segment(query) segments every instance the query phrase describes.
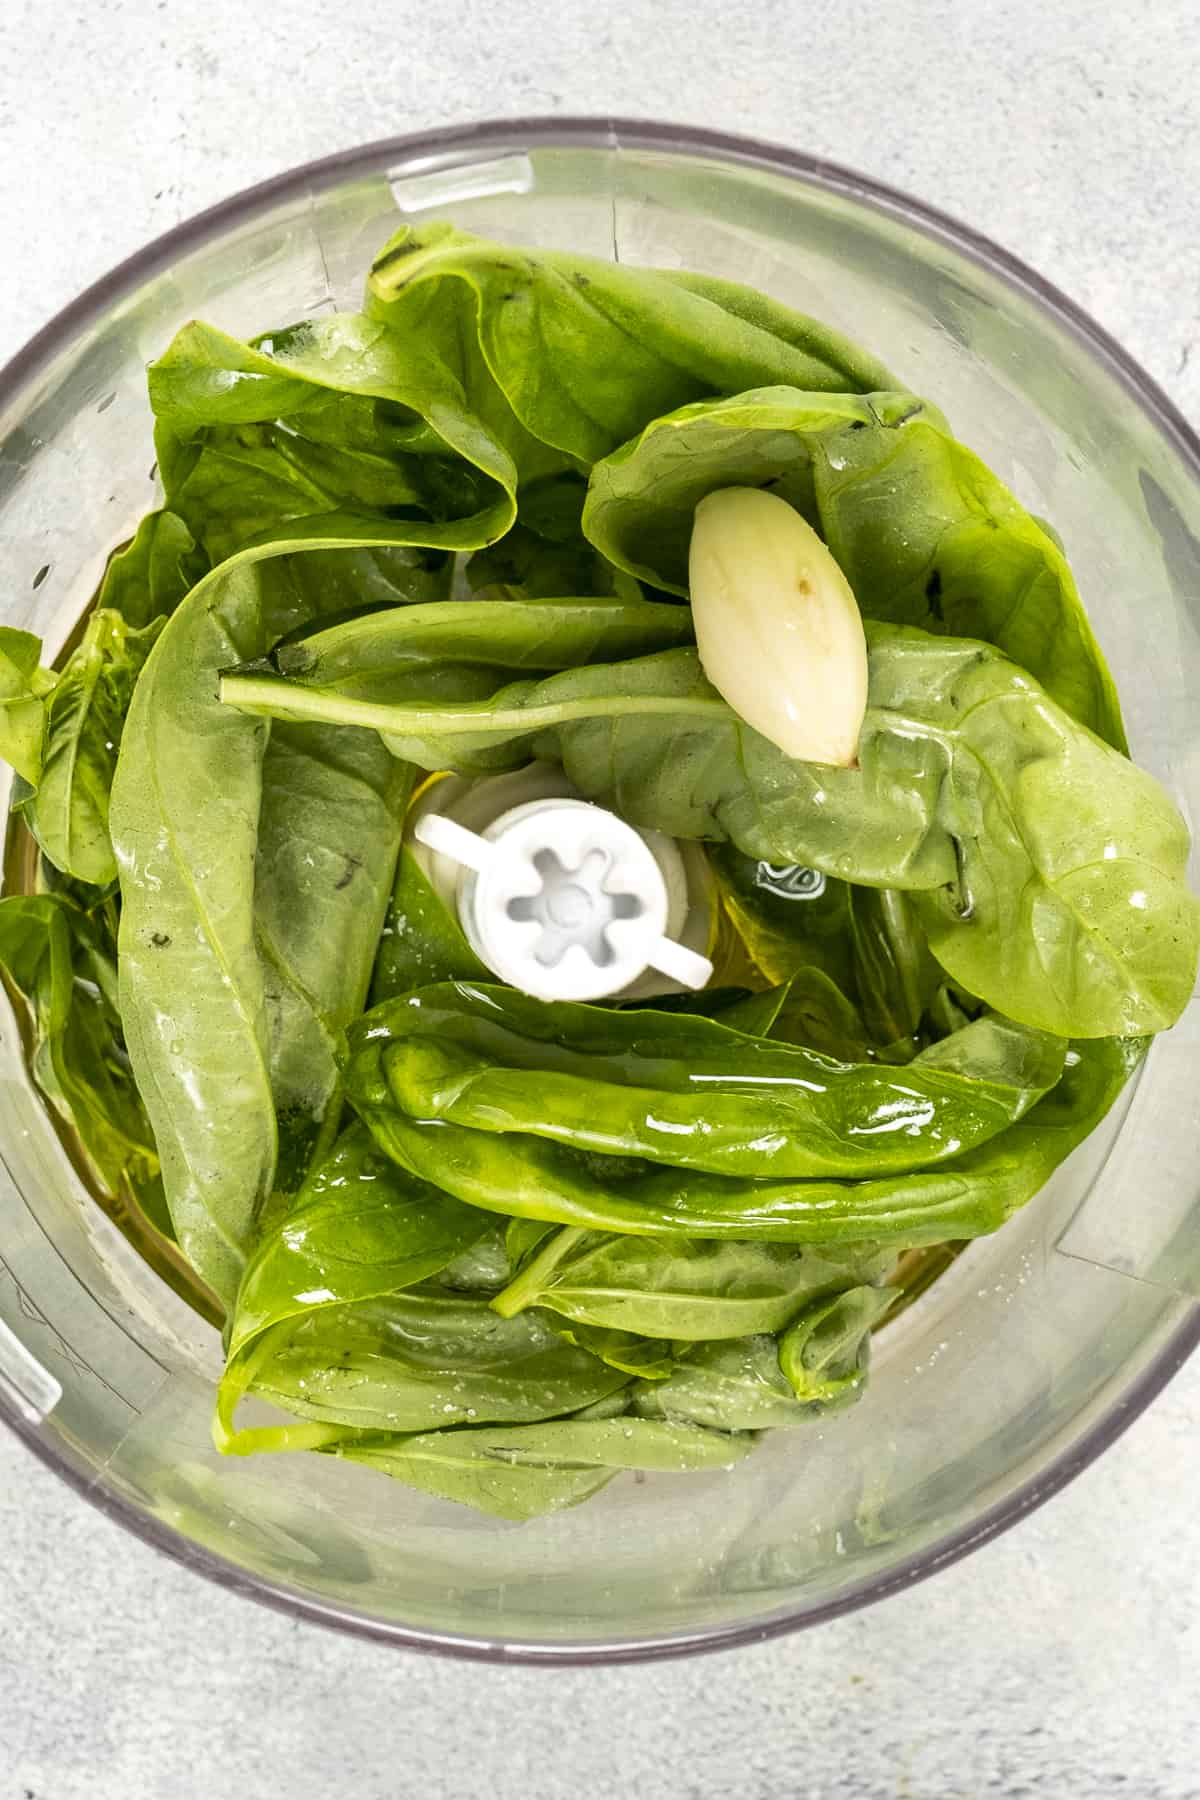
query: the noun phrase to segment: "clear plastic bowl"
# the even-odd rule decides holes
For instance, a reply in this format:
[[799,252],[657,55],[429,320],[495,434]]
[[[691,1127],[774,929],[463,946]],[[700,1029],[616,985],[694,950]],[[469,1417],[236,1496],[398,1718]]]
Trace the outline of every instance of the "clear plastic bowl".
[[[1021,1516],[1096,1456],[1151,1399],[1200,1338],[1200,1120],[1194,1071],[1200,1010],[1194,1003],[1107,1122],[1021,1216],[969,1250],[914,1308],[881,1334],[867,1398],[848,1414],[773,1438],[732,1473],[619,1480],[584,1508],[525,1526],[498,1525],[337,1462],[311,1457],[219,1460],[208,1438],[218,1339],[140,1260],[80,1185],[24,1074],[11,1016],[0,1041],[0,1411],[48,1465],[147,1540],[229,1585],[286,1609],[398,1644],[472,1655],[558,1661],[647,1656],[749,1641],[860,1606],[944,1565]],[[56,649],[94,589],[105,558],[154,499],[144,365],[195,314],[241,335],[356,302],[369,257],[403,217],[442,215],[485,235],[733,277],[837,324],[943,407],[959,433],[1062,535],[1121,688],[1133,747],[1191,815],[1199,785],[1200,444],[1151,380],[1066,300],[999,249],[913,202],[845,171],[765,145],[646,124],[519,120],[385,143],[323,161],[250,191],[163,237],[74,302],[0,376],[0,489],[6,622],[35,629]]]

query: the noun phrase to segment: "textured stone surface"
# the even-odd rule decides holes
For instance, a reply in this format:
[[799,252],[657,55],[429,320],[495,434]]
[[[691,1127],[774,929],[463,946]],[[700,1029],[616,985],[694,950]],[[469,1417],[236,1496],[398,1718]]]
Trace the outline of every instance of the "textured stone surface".
[[[976,1796],[1177,1800],[1200,1795],[1200,1522],[1195,1508],[1200,1364],[1192,1365],[1098,1465],[1022,1526],[932,1582],[815,1634],[688,1664],[561,1673],[487,1669],[390,1654],[259,1610],[176,1569],[109,1524],[0,1435],[0,1800],[208,1800],[213,1794],[538,1800],[575,1791],[652,1800],[975,1800]],[[499,8],[476,0],[294,0],[285,8],[183,0],[6,0],[0,12],[0,224],[7,252],[0,355],[6,355],[82,286],[155,232],[249,182],[354,141],[500,112],[581,111],[673,118],[772,137],[865,169],[966,218],[1033,262],[1113,330],[1193,415],[1200,413],[1200,45],[1195,0],[1163,0],[1106,14],[1089,0],[916,0],[823,7],[791,0],[634,0],[583,7],[517,0]]]

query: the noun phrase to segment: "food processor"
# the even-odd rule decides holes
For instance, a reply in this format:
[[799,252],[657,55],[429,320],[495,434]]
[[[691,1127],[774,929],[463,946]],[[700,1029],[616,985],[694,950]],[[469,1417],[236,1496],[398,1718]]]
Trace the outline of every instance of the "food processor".
[[[1177,1028],[1159,1039],[1105,1123],[998,1235],[972,1243],[875,1339],[872,1378],[859,1405],[769,1437],[746,1462],[702,1475],[622,1476],[587,1506],[516,1526],[481,1517],[331,1459],[301,1455],[223,1459],[213,1450],[209,1419],[222,1360],[218,1330],[130,1242],[124,1222],[93,1199],[25,1073],[19,1022],[4,1000],[0,1107],[0,1414],[52,1469],[148,1541],[237,1590],[301,1615],[407,1647],[546,1663],[652,1656],[749,1642],[869,1603],[957,1558],[1052,1494],[1135,1418],[1200,1339],[1200,1108],[1196,1080],[1200,1009],[1194,999]],[[518,120],[388,141],[324,160],[243,194],[161,238],[73,302],[0,375],[0,506],[6,623],[38,632],[51,659],[73,631],[112,551],[155,501],[145,366],[192,316],[242,336],[357,303],[370,257],[401,222],[443,218],[490,238],[726,277],[755,287],[869,345],[1062,538],[1120,689],[1132,748],[1193,823],[1200,780],[1194,698],[1200,687],[1200,443],[1153,383],[1072,304],[995,246],[894,192],[809,157],[703,131],[605,120]],[[578,818],[577,869],[593,849],[626,861],[624,880],[603,891],[641,897],[649,934],[612,975],[608,990],[664,965],[677,982],[704,979],[669,856],[620,839],[621,824]],[[483,948],[551,963],[566,889],[548,863],[538,884],[470,911]],[[496,866],[483,821],[426,827],[427,846],[482,882]],[[497,816],[533,856],[546,850],[547,805],[580,806],[565,793],[542,793]]]

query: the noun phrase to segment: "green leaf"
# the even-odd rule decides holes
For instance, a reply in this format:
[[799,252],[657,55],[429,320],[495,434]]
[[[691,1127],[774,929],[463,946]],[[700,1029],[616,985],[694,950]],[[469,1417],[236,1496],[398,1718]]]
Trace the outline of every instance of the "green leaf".
[[379,946],[371,990],[372,1006],[401,995],[417,987],[446,980],[489,980],[489,973],[471,947],[458,922],[433,889],[411,846],[406,843],[401,849],[394,889]]
[[1143,1040],[1086,1040],[1071,1047],[1061,1082],[1020,1120],[979,1149],[959,1155],[934,1170],[857,1181],[740,1179],[609,1156],[593,1156],[527,1133],[494,1134],[441,1122],[409,1119],[393,1106],[359,1104],[375,1138],[386,1152],[470,1205],[512,1216],[510,1259],[520,1274],[525,1257],[545,1244],[549,1225],[660,1238],[689,1234],[699,1238],[823,1245],[864,1240],[903,1246],[972,1238],[993,1231],[1035,1194],[1054,1169],[1103,1117],[1141,1055]]
[[451,342],[461,347],[458,369],[470,402],[509,446],[526,481],[555,471],[546,446],[587,465],[611,452],[653,418],[694,400],[776,382],[812,390],[866,392],[891,385],[883,367],[831,329],[730,284],[687,275],[670,275],[565,253],[493,244],[439,222],[401,228],[376,257],[368,283],[368,309],[414,343],[432,343],[449,359]]
[[275,1187],[292,1192],[298,1184],[338,1079],[336,1058],[343,1030],[363,1008],[392,889],[412,771],[388,756],[375,734],[277,722],[272,728],[263,759],[252,901],[255,939],[262,975],[267,1054],[274,1105],[289,1152],[276,1169]]
[[376,1441],[360,1440],[334,1444],[329,1453],[355,1461],[429,1493],[505,1519],[523,1521],[577,1504],[596,1492],[622,1468],[672,1474],[729,1468],[748,1455],[755,1441],[751,1435],[729,1436],[654,1420],[619,1418],[610,1420],[561,1420],[538,1425],[452,1430]]
[[197,544],[184,520],[166,507],[145,515],[132,541],[108,561],[96,608],[119,614],[131,631],[137,631],[170,614],[208,569],[208,559]]
[[[329,828],[333,836],[287,847],[278,868],[271,867],[271,821],[285,815],[269,805],[260,837],[259,812],[280,755],[305,756],[304,745],[279,734],[265,775],[267,734],[261,723],[218,705],[219,669],[264,652],[314,601],[281,553],[304,545],[287,539],[228,562],[199,584],[170,620],[135,689],[113,787],[111,826],[123,880],[121,947],[122,1009],[134,1071],[154,1124],[172,1216],[188,1258],[228,1305],[233,1298],[259,1213],[274,1185],[278,1140],[273,1071],[294,1068],[293,1045],[324,1036],[325,1082],[333,1081],[332,1046],[319,1021],[345,1022],[364,996],[393,878],[401,812],[396,770],[384,771],[370,738],[339,739],[310,758],[312,812],[294,790],[307,835]],[[262,928],[266,885],[279,896],[274,954],[266,947]],[[355,522],[324,521],[323,545],[354,541]],[[289,953],[297,945],[322,976],[313,989]],[[381,831],[368,848],[361,838],[364,810]],[[279,1098],[296,1103],[290,1077]],[[414,531],[402,524],[378,528],[386,534]],[[314,868],[295,868],[310,853]],[[285,1024],[289,1010],[299,1038]]]
[[41,640],[31,633],[11,627],[0,627],[0,756],[12,766],[23,780],[35,786],[40,778],[46,714],[45,696],[52,690],[56,679],[53,673],[40,667]]
[[671,1341],[724,1339],[780,1330],[815,1295],[839,1290],[869,1270],[882,1271],[891,1255],[875,1246],[858,1244],[841,1251],[760,1243],[716,1243],[681,1237],[655,1240],[563,1230],[565,1250],[558,1256],[555,1240],[491,1304],[505,1314],[531,1306],[547,1308],[583,1325]]
[[1059,1078],[1065,1046],[1061,1041],[990,1016],[920,1056],[899,1073],[873,1064],[846,1065],[804,1048],[748,1036],[700,1016],[537,1002],[504,987],[447,983],[376,1007],[349,1029],[346,1094],[374,1127],[380,1111],[422,1121],[440,1120],[490,1134],[527,1133],[605,1156],[642,1157],[673,1166],[737,1176],[873,1175],[931,1165],[995,1134],[1024,1113]]
[[805,1309],[780,1338],[777,1364],[798,1400],[805,1403],[840,1404],[858,1396],[867,1378],[871,1329],[880,1322],[899,1296],[896,1289],[860,1285],[836,1296],[822,1298]]
[[[668,1378],[636,1389],[632,1405],[639,1416],[693,1424],[724,1431],[752,1431],[795,1426],[812,1420],[813,1411],[799,1400],[781,1369],[777,1341],[771,1334],[701,1343],[675,1364]],[[816,1309],[837,1308],[845,1295],[823,1297],[801,1315],[802,1320]],[[856,1288],[853,1293],[879,1291]]]
[[[261,1243],[245,1272],[232,1325],[228,1366],[221,1384],[214,1433],[219,1449],[238,1454],[317,1445],[288,1426],[234,1429],[235,1408],[246,1393],[255,1393],[306,1419],[363,1429],[414,1430],[477,1418],[526,1419],[578,1408],[617,1390],[628,1379],[590,1355],[568,1348],[537,1318],[508,1325],[461,1285],[478,1283],[481,1240],[492,1275],[508,1263],[485,1219],[380,1157],[361,1125],[345,1133],[333,1153],[314,1171],[297,1205]],[[440,1271],[443,1284],[437,1291],[416,1286]]]
[[[416,597],[439,575],[421,552],[477,548],[501,535],[514,518],[515,471],[509,454],[465,406],[453,373],[434,355],[365,317],[339,314],[305,323],[254,346],[198,323],[186,325],[149,373],[159,462],[169,504],[180,513],[215,563],[266,537],[294,536],[303,522],[348,512],[361,520],[356,549],[382,550],[416,581]],[[412,454],[410,426],[395,423],[398,415],[435,424],[441,455]],[[487,517],[490,523],[482,533],[454,531],[455,522]],[[409,532],[380,530],[388,523],[409,525]]]
[[488,1430],[435,1432],[381,1440],[352,1439],[332,1445],[328,1451],[435,1497],[467,1506],[481,1513],[513,1522],[524,1522],[580,1504],[607,1486],[617,1472],[603,1464],[555,1464],[522,1466],[505,1457],[507,1434],[497,1444],[495,1427]]
[[1060,548],[977,457],[927,418],[915,412],[891,430],[880,420],[859,433],[848,429],[822,439],[813,453],[819,527],[868,617],[991,642],[1035,678],[1059,707],[1123,752],[1126,743],[1116,689]]
[[870,1039],[878,1046],[907,1045],[909,1054],[918,1047],[916,1040],[919,1025],[940,984],[941,974],[918,923],[915,903],[899,889],[850,888],[849,913],[856,993]]
[[232,1407],[238,1387],[317,1425],[360,1431],[423,1431],[476,1421],[520,1422],[548,1418],[592,1404],[628,1386],[629,1375],[568,1344],[536,1313],[505,1319],[482,1299],[416,1287],[338,1308],[311,1310],[264,1336],[243,1363],[232,1395],[228,1376],[217,1426],[217,1447],[232,1454],[320,1446],[296,1435],[293,1427],[254,1426],[232,1433]]
[[100,925],[61,894],[13,895],[0,900],[0,966],[29,1006],[32,1019],[31,1071],[39,1088],[67,1125],[73,1128],[102,1185],[114,1195],[127,1190],[159,1228],[163,1226],[158,1195],[158,1158],[153,1135],[126,1057],[122,1021],[115,1004],[116,974],[112,950]]
[[1200,913],[1186,886],[1188,831],[1159,784],[1064,713],[1022,671],[985,645],[889,626],[869,625],[871,688],[855,769],[795,762],[740,721],[706,683],[693,650],[684,649],[513,684],[476,706],[373,706],[291,684],[283,697],[264,689],[249,696],[259,710],[375,727],[397,754],[428,768],[513,766],[533,755],[555,759],[584,796],[611,805],[631,822],[681,837],[729,839],[746,855],[781,867],[802,863],[865,885],[916,891],[917,916],[935,958],[960,986],[1024,1022],[1063,1035],[1121,1035],[1166,1029],[1179,1016],[1194,988]]
[[548,1321],[557,1334],[566,1342],[588,1351],[613,1368],[625,1374],[653,1382],[665,1378],[673,1367],[678,1346],[628,1332],[580,1323],[569,1323],[551,1314]]
[[939,417],[912,396],[878,393],[865,397],[765,388],[655,417],[637,437],[593,467],[583,519],[585,533],[614,564],[659,587],[685,594],[692,520],[696,504],[712,490],[733,485],[767,486],[799,509],[823,536],[848,578],[865,617],[993,643],[1038,680],[1058,705],[1121,749],[1126,748],[1116,691],[1059,546],[973,454],[949,435]]
[[85,883],[104,888],[117,879],[117,868],[109,831],[110,792],[125,720],[134,685],[164,623],[160,618],[140,629],[131,629],[120,614],[105,608],[91,613],[79,644],[70,655],[45,703],[46,729],[42,766],[35,793],[25,800],[21,809],[45,855],[58,869]]
[[[123,880],[121,992],[131,1060],[159,1141],[168,1202],[185,1253],[227,1305],[231,1303],[264,1206],[277,1180],[280,1102],[303,1144],[333,1083],[332,1036],[364,995],[371,968],[361,944],[381,927],[398,841],[397,792],[377,762],[368,738],[358,748],[280,734],[274,753],[312,764],[303,788],[272,781],[263,726],[216,704],[219,670],[266,654],[281,639],[343,601],[343,591],[324,579],[328,555],[385,550],[448,552],[476,548],[502,534],[514,516],[515,473],[510,458],[462,404],[461,392],[448,369],[371,321],[339,316],[277,335],[270,352],[198,325],[186,327],[151,373],[160,463],[169,501],[175,506],[211,443],[207,433],[280,422],[296,424],[296,442],[346,448],[357,475],[359,453],[389,455],[412,421],[429,427],[462,474],[449,503],[430,492],[430,518],[341,510],[339,488],[313,479],[317,458],[300,456],[287,503],[270,500],[253,521],[232,518],[238,487],[207,489],[187,523],[197,532],[230,528],[222,544],[266,518],[270,535],[247,544],[197,584],[169,621],[135,689],[113,790],[111,823]],[[289,804],[309,835],[289,856],[281,837]],[[363,806],[372,843],[363,855]]]
[[439,1286],[452,1291],[490,1297],[501,1290],[511,1278],[514,1271],[507,1252],[507,1227],[498,1220],[485,1223],[481,1234],[439,1272]]
[[832,979],[816,966],[801,967],[779,991],[780,1003],[767,1035],[781,1042],[802,1045],[839,1060],[854,1062],[869,1060],[872,1054],[871,1040],[859,1011]]
[[294,1207],[259,1244],[244,1274],[229,1332],[229,1371],[255,1339],[281,1322],[327,1307],[340,1307],[393,1294],[439,1273],[477,1242],[487,1230],[487,1219],[397,1166],[377,1149],[363,1126],[355,1124],[342,1135],[333,1151],[314,1168]]
[[732,486],[767,487],[817,524],[813,476],[814,446],[822,435],[879,423],[893,431],[898,421],[922,409],[921,402],[906,393],[806,392],[783,386],[758,388],[726,398],[701,401],[655,417],[618,449],[596,462],[590,474],[582,521],[585,536],[616,566],[657,587],[682,595],[688,592],[689,551],[695,507],[711,491]]
[[[435,357],[396,337],[378,321],[339,312],[248,345],[200,323],[186,325],[149,371],[149,392],[157,421],[155,441],[169,506],[179,512],[215,563],[252,541],[308,517],[346,509],[364,517],[445,520],[482,511],[495,496],[495,481],[511,487],[511,463],[500,446],[464,409],[452,375]],[[436,416],[442,455],[411,454],[409,418]]]
[[[435,698],[453,681],[446,698],[491,697],[497,677],[518,672],[568,670],[690,642],[692,634],[689,610],[677,606],[615,599],[574,597],[533,600],[460,600],[373,611],[289,639],[277,647],[268,663],[280,675],[351,698],[394,700]],[[487,677],[464,687],[453,673],[459,667]]]

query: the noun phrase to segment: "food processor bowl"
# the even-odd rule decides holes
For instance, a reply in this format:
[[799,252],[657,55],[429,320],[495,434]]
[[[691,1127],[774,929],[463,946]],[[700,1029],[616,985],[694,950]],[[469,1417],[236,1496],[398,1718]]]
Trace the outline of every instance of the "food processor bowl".
[[[518,1526],[485,1519],[336,1460],[303,1455],[221,1459],[209,1440],[219,1335],[146,1264],[84,1187],[25,1072],[17,1023],[5,1004],[0,1052],[0,1412],[44,1462],[147,1540],[238,1590],[299,1614],[401,1645],[472,1655],[557,1662],[648,1656],[747,1642],[864,1604],[940,1567],[1020,1517],[1099,1453],[1149,1401],[1200,1338],[1200,1103],[1195,1076],[1200,1009],[1194,1000],[1178,1028],[1160,1040],[1104,1125],[997,1236],[974,1243],[877,1340],[871,1381],[860,1405],[770,1437],[736,1469],[700,1475],[621,1477],[587,1506]],[[156,500],[145,365],[195,315],[242,336],[357,302],[371,256],[402,221],[444,217],[483,236],[734,278],[827,321],[861,342],[944,410],[955,430],[1063,540],[1120,688],[1133,749],[1193,819],[1200,790],[1200,444],[1150,380],[1070,303],[997,247],[896,193],[810,157],[700,131],[612,121],[508,121],[386,142],[320,161],[246,193],[167,234],[85,293],[38,336],[0,376],[0,527],[5,623],[35,630],[55,654],[95,590],[107,556]]]

